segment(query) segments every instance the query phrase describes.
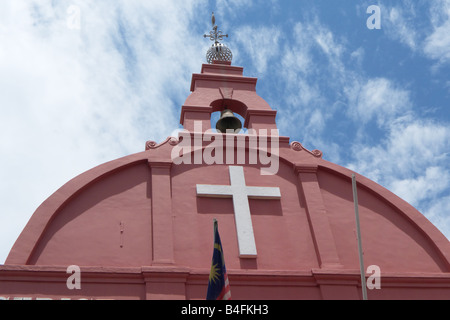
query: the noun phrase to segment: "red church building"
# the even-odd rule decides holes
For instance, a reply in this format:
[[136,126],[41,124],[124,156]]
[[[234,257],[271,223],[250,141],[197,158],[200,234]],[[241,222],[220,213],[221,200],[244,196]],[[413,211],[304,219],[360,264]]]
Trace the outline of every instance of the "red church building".
[[[231,66],[231,51],[218,41],[220,36],[215,27],[215,41],[208,53],[209,63],[202,65],[200,73],[193,74],[190,94],[181,108],[180,121],[184,128],[178,137],[170,137],[161,143],[147,142],[145,150],[98,166],[72,179],[53,194],[36,210],[14,245],[4,265],[0,265],[0,299],[205,299],[209,278],[213,245],[213,220],[217,218],[225,259],[232,299],[363,299],[352,187],[352,171],[323,159],[321,150],[310,151],[288,137],[278,135],[275,111],[256,92],[257,79],[244,76],[243,67]],[[364,265],[374,267],[367,272],[368,283],[377,285],[367,290],[369,299],[450,299],[450,244],[445,236],[411,205],[371,180],[356,174]],[[211,113],[224,110],[219,131],[211,130]],[[243,116],[246,133],[238,132],[241,123],[232,113]]]

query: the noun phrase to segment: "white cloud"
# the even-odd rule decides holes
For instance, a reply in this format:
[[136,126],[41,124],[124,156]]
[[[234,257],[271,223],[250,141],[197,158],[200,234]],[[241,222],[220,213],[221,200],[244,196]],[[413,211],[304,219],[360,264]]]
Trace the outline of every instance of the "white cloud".
[[[333,33],[315,17],[308,23],[296,22],[293,27],[292,38],[289,36],[285,45],[281,48],[276,66],[276,75],[283,83],[281,94],[286,103],[285,108],[289,108],[289,112],[285,113],[280,110],[279,128],[288,134],[297,134],[299,125],[303,127],[303,142],[309,143],[320,141],[322,146],[325,142],[319,138],[326,126],[326,122],[331,118],[336,110],[330,107],[330,102],[324,98],[331,93],[330,86],[334,90],[340,87],[348,76],[342,61],[346,47],[338,41]],[[318,54],[323,59],[319,63]]]
[[424,53],[430,58],[438,60],[443,63],[450,62],[450,19],[443,24],[435,28],[434,32],[426,38],[424,48]]
[[235,41],[242,47],[244,52],[248,55],[259,75],[265,74],[269,61],[279,55],[279,40],[281,32],[278,27],[252,27],[247,25],[242,27],[237,28],[234,32]]
[[[295,25],[294,30],[295,41],[298,46],[296,49],[291,48],[295,54],[307,54],[309,55],[314,54],[311,50],[317,50],[325,56],[328,62],[328,67],[333,69],[330,73],[333,77],[341,77],[344,71],[344,66],[342,61],[343,53],[347,50],[344,44],[337,40],[335,34],[319,21],[319,20],[316,16],[313,21],[309,23],[301,23],[299,22]],[[307,60],[313,60],[311,57]]]
[[438,227],[441,232],[449,238],[450,232],[450,214],[448,214],[450,206],[450,196],[445,196],[447,197],[442,197],[434,199],[430,204],[428,208],[424,208],[423,212],[425,215],[434,225]]
[[351,58],[356,61],[356,62],[358,66],[362,66],[362,63],[364,59],[365,51],[363,47],[359,47],[359,48],[353,51],[350,55]]
[[228,14],[235,15],[243,8],[252,6],[253,2],[252,0],[216,0],[217,13],[218,12]]
[[382,127],[396,119],[399,115],[404,114],[407,110],[411,109],[412,105],[409,92],[395,85],[391,80],[384,78],[375,78],[366,80],[355,80],[343,89],[346,94],[349,101],[349,107],[348,112],[350,117],[363,124],[375,119],[378,125]]
[[330,60],[330,62],[334,61],[336,58],[340,58],[344,47],[340,44],[335,41],[333,33],[316,22],[313,26],[309,26],[310,30],[310,34],[313,35],[314,39],[316,43]]
[[287,82],[292,82],[300,73],[305,74],[309,72],[312,65],[312,61],[310,56],[307,51],[300,46],[295,45],[293,46],[285,47],[281,61],[283,70],[283,75]]
[[413,205],[435,224],[439,225],[441,230],[448,236],[450,231],[447,226],[446,230],[442,221],[449,221],[448,207],[448,190],[450,186],[450,152],[450,128],[445,125],[427,121],[404,119],[391,123],[389,134],[385,142],[375,146],[355,145],[352,151],[354,160],[346,166],[358,172],[379,183]]
[[388,37],[405,45],[413,51],[421,50],[424,55],[430,59],[436,60],[441,64],[450,62],[450,0],[436,0],[429,3],[429,13],[431,28],[431,33],[427,33],[428,29],[422,21],[418,21],[417,7],[421,5],[409,0],[398,5],[391,7],[385,5],[382,17],[383,21],[383,28]]
[[[191,73],[200,71],[200,65],[204,58],[204,38],[188,31],[197,21],[194,12],[200,1],[166,2],[120,1],[116,2],[44,1],[1,1],[0,6],[0,38],[2,45],[0,52],[0,180],[0,243],[0,264],[4,260],[10,248],[34,210],[54,191],[76,175],[104,162],[132,153],[143,151],[146,140],[161,141],[178,127],[178,110],[188,95]],[[68,10],[70,5],[80,6],[80,30],[67,28]]]
[[421,172],[419,176],[415,178],[411,178],[392,180],[390,190],[414,206],[418,206],[422,200],[433,198],[435,194],[439,194],[443,191],[450,187],[450,172],[442,167],[427,167],[424,172]]
[[310,132],[313,134],[317,132],[321,132],[324,129],[325,125],[325,118],[321,111],[316,109],[312,113],[309,119],[309,121],[306,127],[305,126],[305,131]]
[[441,63],[450,63],[450,0],[441,0],[439,1],[434,1],[430,8],[431,20],[433,27],[433,32],[425,39],[423,51],[427,57],[437,60]]
[[[323,70],[327,70],[330,76],[342,77],[344,70],[342,59],[346,48],[341,42],[337,41],[335,35],[315,17],[314,20],[308,23],[297,22],[293,27],[292,39],[290,39],[287,45],[283,48],[281,61],[283,69],[283,75],[288,73],[288,75],[302,73],[302,76],[316,74],[318,69]],[[317,65],[316,53],[322,53],[327,60],[328,65],[324,66]],[[330,68],[333,70],[328,70]]]
[[446,167],[450,156],[449,152],[446,151],[450,149],[450,129],[446,126],[435,123],[418,120],[400,120],[391,123],[388,135],[385,141],[379,145],[373,146],[359,145],[355,145],[353,152],[355,160],[350,166],[356,168],[370,178],[386,186],[392,185],[393,179],[400,180],[407,179],[413,176],[418,176],[423,175],[427,168],[434,167]]
[[398,6],[390,8],[386,8],[387,14],[382,16],[383,24],[383,28],[389,37],[402,43],[407,46],[412,50],[416,50],[417,44],[417,37],[418,37],[415,24],[416,16],[413,4],[405,5],[407,6],[403,8]]

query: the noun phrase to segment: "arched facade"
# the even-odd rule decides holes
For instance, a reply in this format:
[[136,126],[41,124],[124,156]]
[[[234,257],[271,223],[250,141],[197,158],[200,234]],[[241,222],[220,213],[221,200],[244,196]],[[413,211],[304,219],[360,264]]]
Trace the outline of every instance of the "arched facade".
[[[178,137],[168,138],[163,143],[147,142],[145,151],[103,164],[76,177],[60,188],[37,209],[13,247],[4,266],[0,266],[0,297],[67,297],[149,299],[205,299],[213,242],[212,218],[218,219],[233,299],[361,299],[361,294],[351,178],[353,172],[323,159],[320,150],[309,151],[299,143],[277,135],[275,119],[276,113],[255,91],[256,79],[243,77],[241,68],[223,64],[202,65],[202,73],[193,75],[191,93],[182,108],[180,121],[186,130]],[[381,272],[381,289],[369,290],[369,299],[450,299],[450,245],[448,240],[416,209],[378,184],[357,174],[362,239],[365,266],[377,265]],[[279,187],[281,198],[276,200],[248,199],[257,253],[255,257],[240,257],[234,209],[231,199],[216,197],[199,197],[196,192],[196,185],[230,185],[229,169],[230,165],[242,167],[246,186]],[[246,119],[245,126],[256,130],[255,136],[236,134],[221,135],[210,131],[210,113],[226,106]],[[66,268],[70,265],[79,265],[83,279],[81,290],[68,290],[65,284]],[[276,172],[262,174],[270,165]]]

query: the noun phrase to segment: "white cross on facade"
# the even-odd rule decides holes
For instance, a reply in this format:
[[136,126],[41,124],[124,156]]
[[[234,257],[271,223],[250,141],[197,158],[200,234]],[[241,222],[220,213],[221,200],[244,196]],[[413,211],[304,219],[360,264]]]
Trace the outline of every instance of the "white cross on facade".
[[229,166],[230,181],[232,185],[196,185],[198,197],[232,198],[233,202],[234,212],[239,248],[239,256],[243,258],[255,258],[257,254],[248,199],[281,199],[280,189],[277,187],[260,187],[246,186],[245,180],[244,171],[242,166]]

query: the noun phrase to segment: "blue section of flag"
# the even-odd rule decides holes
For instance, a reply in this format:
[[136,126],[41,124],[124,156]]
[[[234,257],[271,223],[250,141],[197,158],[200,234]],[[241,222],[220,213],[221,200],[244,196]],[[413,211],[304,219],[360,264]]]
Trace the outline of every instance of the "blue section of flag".
[[212,260],[207,293],[207,300],[227,300],[231,297],[227,274],[225,264],[222,245],[219,234],[217,221],[214,219],[214,247]]

